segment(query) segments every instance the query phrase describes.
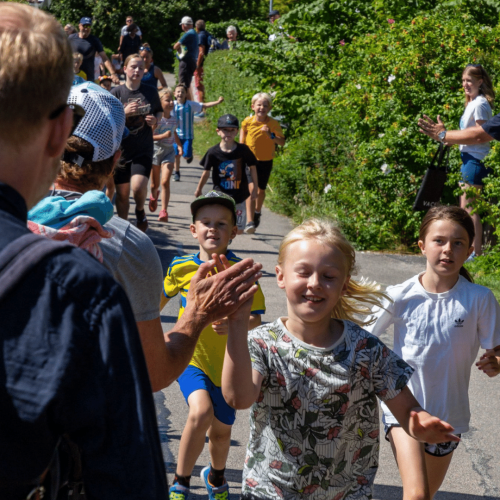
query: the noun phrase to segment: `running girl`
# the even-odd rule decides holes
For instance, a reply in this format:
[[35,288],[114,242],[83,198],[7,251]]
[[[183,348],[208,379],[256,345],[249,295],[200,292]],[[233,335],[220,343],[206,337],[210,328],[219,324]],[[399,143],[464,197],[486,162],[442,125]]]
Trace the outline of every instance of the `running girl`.
[[172,173],[174,168],[175,159],[174,140],[177,144],[179,153],[182,149],[182,145],[177,135],[176,130],[179,122],[173,113],[174,105],[174,99],[172,90],[167,88],[162,90],[159,95],[163,111],[163,116],[153,132],[154,146],[154,153],[152,169],[151,186],[151,193],[149,203],[149,208],[151,212],[155,212],[157,208],[159,192],[160,178],[161,172],[161,200],[162,208],[160,212],[158,220],[162,222],[168,222],[168,216],[167,209],[170,197],[170,182]]
[[[418,244],[427,261],[426,270],[401,284],[389,287],[387,291],[394,303],[387,301],[376,313],[376,323],[370,328],[376,336],[385,331],[390,324],[394,324],[394,351],[416,371],[408,385],[411,391],[426,410],[450,423],[458,435],[468,431],[470,416],[468,390],[471,368],[476,358],[480,345],[487,350],[476,365],[490,377],[497,375],[500,370],[500,306],[490,290],[472,283],[472,279],[462,265],[473,251],[474,223],[466,211],[458,207],[442,206],[433,208],[426,214],[421,225]],[[398,460],[398,466],[403,481],[404,499],[411,498],[433,498],[443,481],[458,443],[423,444],[414,440],[401,429],[390,406],[382,405],[386,435],[391,444],[396,459],[404,455],[404,460]]]
[[355,264],[355,251],[335,226],[323,221],[309,220],[291,231],[281,243],[276,271],[278,284],[286,293],[288,316],[253,330],[246,336],[250,301],[229,318],[229,332],[222,377],[222,391],[227,402],[236,409],[252,407],[250,422],[250,435],[243,475],[243,499],[283,498],[289,500],[305,497],[310,499],[365,500],[372,497],[372,487],[378,463],[379,429],[377,397],[386,402],[406,430],[417,439],[430,442],[455,441],[451,426],[424,411],[406,386],[413,369],[359,325],[355,317],[368,313],[371,305],[380,305],[384,296],[375,284],[351,279]]

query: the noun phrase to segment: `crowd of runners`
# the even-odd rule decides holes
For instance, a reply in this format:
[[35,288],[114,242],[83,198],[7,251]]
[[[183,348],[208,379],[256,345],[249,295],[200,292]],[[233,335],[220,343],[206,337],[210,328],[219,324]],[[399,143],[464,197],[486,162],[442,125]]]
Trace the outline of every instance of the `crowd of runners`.
[[[288,308],[281,318],[262,324],[266,300],[258,282],[263,267],[249,258],[242,260],[227,248],[236,234],[256,232],[277,145],[286,143],[282,128],[270,115],[272,95],[257,90],[251,102],[252,115],[242,119],[227,113],[216,121],[220,142],[209,149],[201,160],[201,176],[190,207],[190,231],[199,244],[199,252],[174,258],[164,276],[156,250],[147,235],[146,206],[167,224],[171,176],[180,180],[180,156],[192,162],[193,116],[223,101],[197,102],[190,93],[192,76],[202,81],[203,22],[181,18],[183,35],[174,47],[180,56],[179,84],[169,89],[141,30],[130,16],[121,34],[117,57],[109,60],[91,31],[92,18],[83,17],[75,33],[42,11],[12,2],[0,4],[0,325],[0,499],[58,498],[187,500],[194,466],[208,438],[210,461],[201,473],[210,500],[229,499],[225,470],[236,410],[252,407],[241,499],[370,499],[378,464],[379,428],[378,398],[382,403],[385,436],[392,445],[402,477],[405,498],[431,499],[441,486],[462,433],[469,429],[468,384],[473,363],[490,378],[500,373],[500,306],[490,290],[475,284],[463,266],[474,250],[476,225],[466,210],[458,207],[434,207],[422,221],[418,244],[427,260],[424,272],[382,293],[375,283],[354,280],[356,251],[332,222],[310,219],[293,229],[282,241],[275,270],[278,287],[285,291]],[[173,485],[167,485],[152,394],[177,380],[188,405],[187,422],[181,438]],[[163,332],[159,313],[166,303],[180,293],[179,320],[171,331]],[[444,130],[428,118],[420,124],[426,133],[441,140],[474,141]],[[464,79],[476,98],[486,79],[466,69]],[[394,350],[390,350],[377,337],[394,323]],[[481,121],[483,143],[495,137],[496,129]],[[130,191],[136,203],[136,226],[128,222]],[[110,76],[94,73],[97,53]],[[202,191],[211,176],[214,189]],[[486,350],[476,363],[480,347]]]

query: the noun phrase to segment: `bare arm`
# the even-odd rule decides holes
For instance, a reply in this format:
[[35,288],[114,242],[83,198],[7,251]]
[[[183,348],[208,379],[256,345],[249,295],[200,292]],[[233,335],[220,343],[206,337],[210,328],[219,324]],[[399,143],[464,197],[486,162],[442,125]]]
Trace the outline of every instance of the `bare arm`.
[[[470,145],[489,142],[495,139],[488,134],[487,134],[479,123],[476,126],[467,128],[463,130],[451,130],[446,132],[445,141],[446,145],[456,145],[454,144]],[[420,128],[420,131],[438,142],[439,140],[438,134],[446,129],[444,123],[438,114],[437,123],[427,116],[425,115],[417,121]]]
[[203,63],[203,62],[205,55],[205,46],[203,45],[199,45],[199,50],[197,62],[197,68],[195,69],[199,69]]
[[157,135],[153,134],[153,140],[156,141],[162,140],[171,136],[171,132],[172,131],[168,130],[162,134]]
[[102,59],[103,63],[108,70],[111,76],[113,83],[117,84],[121,83],[116,73],[115,69],[104,51],[103,51],[99,53],[99,54]]
[[179,52],[181,47],[181,43],[180,42],[176,42],[173,47],[173,49],[177,51],[178,52]]
[[217,101],[207,103],[203,103],[203,109],[205,109],[213,107],[219,104],[224,101],[224,99],[221,95]]
[[241,128],[240,131],[240,143],[245,144],[247,133],[245,129]]
[[419,404],[409,389],[406,386],[397,396],[392,399],[385,402],[388,407],[405,431],[412,437],[418,441],[430,443],[437,443],[453,441],[457,442],[461,440],[452,433],[454,429],[451,425],[431,415],[421,408]]
[[117,52],[120,52],[122,43],[123,42],[123,38],[124,38],[122,34],[120,37],[119,46],[117,50]]
[[201,195],[202,191],[202,189],[208,180],[210,176],[210,170],[204,170],[204,171],[199,181],[197,188],[195,192],[195,197],[197,197]]
[[168,85],[163,74],[162,70],[156,66],[155,67],[155,72],[154,70],[155,75],[154,75],[160,82],[161,88],[158,89],[160,90],[164,88],[168,88]]

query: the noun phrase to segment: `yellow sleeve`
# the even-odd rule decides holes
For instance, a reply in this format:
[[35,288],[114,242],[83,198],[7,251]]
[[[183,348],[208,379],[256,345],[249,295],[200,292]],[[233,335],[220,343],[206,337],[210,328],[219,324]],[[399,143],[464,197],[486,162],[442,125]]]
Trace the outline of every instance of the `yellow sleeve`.
[[258,289],[254,296],[252,306],[251,314],[259,314],[263,315],[264,314],[266,310],[265,301],[264,295],[260,286],[257,281],[258,287]]
[[284,134],[282,129],[278,121],[277,122],[274,118],[270,128],[272,133],[273,132],[280,137],[284,137]]
[[179,287],[176,280],[175,275],[172,264],[171,264],[168,269],[167,273],[164,280],[163,289],[163,294],[167,299],[171,299],[177,295],[179,291]]
[[249,122],[250,117],[246,117],[241,124],[241,128],[246,132],[248,132],[247,127],[247,126]]

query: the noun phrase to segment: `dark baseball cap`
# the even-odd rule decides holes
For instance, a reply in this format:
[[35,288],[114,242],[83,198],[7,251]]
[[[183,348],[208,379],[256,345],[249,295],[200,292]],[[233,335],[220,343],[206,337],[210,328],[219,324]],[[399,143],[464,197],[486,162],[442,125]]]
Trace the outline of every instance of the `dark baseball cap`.
[[83,25],[91,25],[92,23],[92,18],[90,17],[82,17],[79,23]]
[[205,195],[202,195],[195,199],[191,204],[191,211],[194,223],[197,211],[202,207],[206,205],[221,205],[227,208],[231,211],[233,218],[234,225],[236,222],[236,205],[234,200],[232,197],[221,191],[212,190]]
[[218,129],[225,128],[239,128],[239,122],[236,116],[229,114],[227,114],[222,116],[218,119],[217,126]]
[[277,10],[272,10],[269,12],[269,16],[268,17],[274,16],[276,15],[280,15],[280,12]]

